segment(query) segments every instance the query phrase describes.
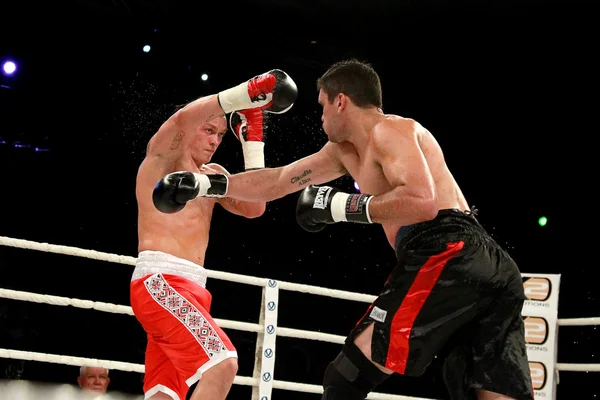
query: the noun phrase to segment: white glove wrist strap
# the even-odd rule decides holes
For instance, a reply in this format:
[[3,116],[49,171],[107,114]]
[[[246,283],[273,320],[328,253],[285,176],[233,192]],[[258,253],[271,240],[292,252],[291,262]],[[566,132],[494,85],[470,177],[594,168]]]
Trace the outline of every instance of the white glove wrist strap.
[[[227,175],[223,174],[216,174],[209,176],[204,174],[194,173],[199,187],[198,197],[216,197],[220,198],[226,196],[228,191],[228,179]],[[211,177],[212,177],[213,181],[211,181]],[[213,182],[214,180],[214,188],[213,186]]]
[[351,194],[339,192],[333,196],[331,203],[331,215],[334,222],[342,222],[373,223],[369,212],[369,204],[373,197],[372,195],[362,194]]
[[198,196],[202,196],[206,195],[211,186],[210,180],[205,174],[195,173],[193,174],[196,178],[199,188]]
[[246,109],[254,107],[252,102],[248,93],[248,83],[244,82],[232,88],[224,90],[218,94],[219,103],[225,114],[228,114],[234,111]]
[[243,138],[241,138],[242,142],[242,148],[245,166],[245,170],[254,169],[259,169],[265,167],[264,154],[264,147],[265,143],[257,141],[243,141]]
[[346,215],[346,204],[348,199],[350,195],[346,193],[338,192],[333,197],[331,201],[331,207],[330,209],[332,218],[334,222],[347,222]]

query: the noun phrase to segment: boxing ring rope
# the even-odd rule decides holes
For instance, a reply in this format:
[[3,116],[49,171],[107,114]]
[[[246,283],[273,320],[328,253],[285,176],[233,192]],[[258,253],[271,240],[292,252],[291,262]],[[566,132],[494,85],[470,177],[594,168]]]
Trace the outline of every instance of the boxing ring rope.
[[[0,348],[0,357],[62,364],[78,366],[86,365],[131,372],[144,373],[144,365],[116,361],[84,358],[7,349]],[[0,298],[62,306],[69,306],[118,314],[134,315],[131,307],[121,305],[26,292],[0,288]],[[80,257],[135,266],[136,258],[74,247],[51,244],[0,236],[0,245],[5,246]],[[376,296],[288,282],[277,281],[279,289],[367,303],[371,303]],[[277,336],[314,340],[338,344],[343,344],[345,336],[281,327],[277,327]],[[207,270],[208,277],[217,279],[267,288],[273,280],[212,270]],[[261,323],[256,324],[214,318],[216,322],[221,328],[254,332],[260,335],[265,329],[263,312],[261,312]],[[318,394],[322,393],[322,387],[318,385],[272,380],[270,383],[272,388]],[[600,372],[600,364],[557,363],[556,368],[560,371],[577,371]],[[558,326],[581,326],[600,325],[600,316],[590,318],[580,318],[558,319]],[[236,376],[234,384],[257,387],[261,382],[260,375],[254,377]],[[371,393],[367,399],[428,400],[412,397],[379,393]],[[255,360],[255,376],[257,371],[258,356]]]

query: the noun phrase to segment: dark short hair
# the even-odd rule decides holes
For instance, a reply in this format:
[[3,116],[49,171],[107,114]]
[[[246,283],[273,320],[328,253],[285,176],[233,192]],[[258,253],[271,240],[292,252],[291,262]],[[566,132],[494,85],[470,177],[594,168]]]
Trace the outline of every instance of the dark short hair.
[[317,90],[323,90],[327,95],[330,102],[340,93],[346,94],[358,107],[366,107],[373,106],[378,108],[382,108],[382,93],[380,79],[377,73],[370,64],[353,59],[349,59],[337,62],[330,67],[317,81]]

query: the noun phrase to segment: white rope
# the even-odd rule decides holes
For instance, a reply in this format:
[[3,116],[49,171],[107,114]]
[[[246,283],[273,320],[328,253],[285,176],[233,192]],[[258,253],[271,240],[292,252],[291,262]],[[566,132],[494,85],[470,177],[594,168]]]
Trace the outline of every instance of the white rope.
[[90,309],[106,312],[120,314],[134,315],[131,307],[120,305],[84,300],[48,295],[34,293],[0,288],[0,298],[5,298],[9,299],[62,306],[72,306],[77,308]]
[[[53,363],[76,366],[86,365],[90,366],[130,372],[144,373],[144,365],[115,361],[49,354],[0,348],[0,357],[4,358]],[[319,394],[322,394],[322,386],[316,385],[274,380],[273,383],[273,388],[277,389]],[[593,372],[600,372],[600,364],[573,364],[557,363],[557,370],[566,371]],[[378,393],[371,393],[366,399],[381,400],[395,399],[398,400],[431,400],[426,399]],[[250,377],[240,376],[236,376],[234,380],[234,384],[249,386],[258,386],[258,379]]]
[[566,318],[558,319],[558,326],[585,326],[600,325],[600,317],[591,317],[587,318]]
[[[0,358],[21,359],[19,360],[46,362],[51,363],[79,366],[83,365],[122,371],[144,373],[145,365],[98,359],[93,359],[60,355],[49,354],[0,348]],[[273,388],[292,391],[322,394],[323,391],[321,386],[308,384],[273,380]],[[427,399],[395,395],[379,393],[372,393],[366,398],[376,400],[386,400],[390,399],[399,400],[432,400]],[[249,386],[258,386],[258,379],[244,376],[236,376],[234,380],[234,384]]]
[[[0,358],[19,359],[29,361],[35,361],[52,363],[70,365],[79,367],[83,365],[94,367],[131,372],[144,373],[145,369],[144,364],[137,364],[122,362],[99,359],[95,359],[58,355],[24,351],[7,349],[0,348]],[[241,385],[254,386],[258,384],[258,380],[250,377],[236,376],[234,383]]]
[[[32,293],[0,288],[0,298],[3,298],[40,303],[62,306],[72,306],[77,308],[90,309],[106,312],[130,315],[133,316],[134,314],[131,307],[127,306],[69,298]],[[215,322],[222,328],[254,332],[262,332],[263,326],[259,324],[241,322],[239,321],[224,320],[214,318]]]
[[[71,255],[105,261],[130,265],[134,266],[136,261],[136,257],[124,256],[67,246],[42,243],[26,240],[0,236],[0,245],[48,252],[67,255]],[[325,296],[342,299],[371,303],[376,297],[372,295],[358,293],[325,288],[282,281],[277,281],[280,289],[305,293]],[[265,278],[261,278],[212,270],[207,270],[208,276],[212,278],[248,284],[256,286],[265,286],[269,280]],[[600,317],[586,318],[558,319],[558,324],[562,326],[571,326],[600,325]],[[88,308],[103,307],[105,303],[98,303],[92,302],[95,306],[85,307],[82,308]],[[523,276],[528,276],[528,274],[523,274]]]
[[[27,301],[35,303],[50,304],[57,306],[70,306],[78,308],[83,308],[119,314],[134,315],[131,307],[108,303],[103,303],[96,301],[73,299],[67,297],[51,296],[43,294],[6,289],[0,289],[0,298]],[[222,328],[233,329],[240,331],[255,332],[263,332],[263,326],[259,324],[254,324],[246,322],[234,321],[215,318],[215,322]]]
[[[94,309],[99,311],[124,314],[134,316],[131,307],[127,306],[77,299],[4,289],[0,289],[0,298],[2,298],[63,306],[70,306],[87,309]],[[337,344],[344,344],[345,336],[282,327],[278,327],[278,336],[321,341]],[[263,325],[243,322],[219,319],[215,318],[215,322],[223,328],[260,333],[264,329]],[[600,372],[600,364],[573,364],[557,363],[557,369],[564,371],[579,371]],[[599,318],[581,318],[577,319],[567,319],[565,325],[585,325],[586,320],[591,320],[597,325]],[[104,362],[104,360],[98,360],[98,362]]]
[[293,291],[316,295],[320,295],[330,297],[341,299],[361,302],[368,303],[372,303],[376,298],[376,296],[372,295],[358,293],[314,286],[282,281],[278,281],[280,289],[284,290]]
[[315,340],[338,344],[343,344],[345,340],[344,336],[318,332],[288,328],[278,327],[277,330],[277,335],[282,336],[295,338]]
[[0,357],[5,358],[36,361],[60,364],[76,366],[80,367],[81,365],[132,372],[144,373],[144,365],[123,362],[97,359],[93,359],[60,355],[56,355],[41,353],[0,348]]
[[600,372],[600,364],[566,363],[557,363],[556,368],[561,371],[587,372]]
[[98,260],[111,262],[130,265],[135,265],[136,258],[128,256],[124,256],[90,250],[82,249],[74,247],[37,242],[0,236],[0,245],[40,251],[88,258]]
[[[75,256],[97,260],[129,265],[135,266],[136,262],[136,257],[119,255],[74,247],[37,242],[26,240],[0,236],[0,245],[11,247],[48,252],[58,254]],[[265,279],[211,270],[208,270],[208,276],[214,278],[248,284],[258,286],[265,286]]]
[[[42,243],[21,239],[0,236],[0,245],[12,247],[75,256],[97,260],[117,263],[135,266],[136,261],[136,257],[118,255],[75,247]],[[344,291],[282,281],[278,281],[280,289],[300,292],[368,303],[371,303],[376,297],[372,295]],[[208,277],[228,281],[262,287],[266,286],[269,279],[231,273],[213,270],[207,270]]]
[[[84,300],[26,292],[0,288],[0,298],[4,298],[23,301],[62,306],[72,306],[77,308],[92,309],[105,312],[130,315],[134,315],[131,307],[127,306]],[[342,336],[318,332],[281,327],[278,327],[278,335],[288,337],[315,340],[339,344],[343,344],[345,338]],[[222,328],[246,331],[258,333],[263,332],[264,326],[260,324],[219,319],[215,318],[215,322]]]
[[[307,393],[322,394],[323,392],[322,386],[318,385],[307,384],[283,381],[279,381],[275,380],[273,383],[273,388],[277,389],[301,392]],[[366,399],[381,400],[386,400],[390,399],[399,400],[434,400],[430,399],[420,398],[398,395],[379,393],[373,392],[368,395]]]

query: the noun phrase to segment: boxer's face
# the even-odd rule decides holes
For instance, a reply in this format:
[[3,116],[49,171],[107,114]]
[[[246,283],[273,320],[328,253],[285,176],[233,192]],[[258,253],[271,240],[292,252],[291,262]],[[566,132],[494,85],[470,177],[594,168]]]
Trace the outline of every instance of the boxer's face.
[[222,139],[227,130],[227,125],[225,117],[221,116],[208,121],[198,127],[195,138],[191,145],[191,149],[192,157],[198,166],[208,163],[222,141]]
[[329,98],[322,88],[319,92],[319,103],[323,108],[323,113],[321,116],[321,121],[323,124],[323,129],[330,142],[335,143],[340,143],[347,140],[347,123],[344,111],[346,107],[348,99],[344,94],[340,93],[332,99]]
[[323,129],[331,142],[335,143],[339,143],[346,140],[343,136],[344,131],[343,126],[343,121],[340,114],[342,110],[340,106],[339,97],[344,95],[339,95],[333,99],[329,99],[327,94],[321,89],[319,92],[318,101],[322,108],[322,117],[321,117]]

